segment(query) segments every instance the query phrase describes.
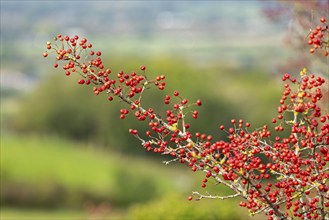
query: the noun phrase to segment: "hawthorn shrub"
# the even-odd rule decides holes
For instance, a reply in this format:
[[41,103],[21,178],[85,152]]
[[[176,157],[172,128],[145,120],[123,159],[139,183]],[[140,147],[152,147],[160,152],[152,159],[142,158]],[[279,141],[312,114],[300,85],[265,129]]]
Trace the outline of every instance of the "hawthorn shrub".
[[[188,200],[208,198],[217,199],[241,198],[240,206],[247,208],[252,216],[261,213],[267,214],[268,219],[278,218],[287,220],[295,217],[302,219],[329,219],[329,191],[328,187],[329,173],[328,163],[329,159],[329,113],[323,110],[322,98],[328,91],[326,82],[323,77],[311,73],[305,68],[301,71],[298,78],[286,73],[281,77],[284,87],[277,111],[278,115],[272,120],[275,132],[271,132],[268,125],[255,129],[250,128],[252,124],[241,119],[231,119],[231,127],[218,126],[219,130],[227,134],[227,140],[215,140],[212,135],[201,132],[190,133],[191,126],[187,118],[198,119],[200,113],[197,109],[203,105],[201,100],[188,100],[177,90],[165,95],[165,100],[160,100],[156,105],[162,102],[168,107],[164,115],[160,115],[151,107],[145,107],[144,103],[148,98],[149,93],[144,92],[154,87],[163,92],[166,86],[166,75],[160,75],[154,78],[149,78],[146,66],[142,65],[139,70],[128,73],[121,71],[114,73],[103,64],[101,51],[95,51],[92,44],[88,42],[86,38],[72,37],[59,34],[54,38],[54,42],[47,42],[48,52],[43,53],[44,58],[53,53],[56,57],[55,68],[61,67],[67,76],[79,74],[78,85],[93,85],[92,90],[95,95],[106,94],[107,101],[112,102],[116,98],[127,105],[120,110],[119,118],[124,119],[131,113],[137,120],[148,124],[145,129],[128,128],[129,133],[138,139],[145,150],[172,157],[165,164],[177,161],[188,165],[193,172],[200,171],[205,172],[205,177],[202,181],[202,187],[206,189],[209,179],[230,189],[232,194],[227,195],[193,192]],[[325,18],[321,18],[319,26],[313,29],[306,43],[312,46],[310,53],[314,53],[318,50],[324,50],[327,57],[329,44],[328,37],[329,30]],[[289,133],[283,137],[277,135],[284,131]]]

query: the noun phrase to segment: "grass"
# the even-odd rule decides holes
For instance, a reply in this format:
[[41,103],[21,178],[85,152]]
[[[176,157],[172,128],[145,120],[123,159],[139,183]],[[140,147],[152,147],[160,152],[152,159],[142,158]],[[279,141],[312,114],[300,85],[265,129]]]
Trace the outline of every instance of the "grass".
[[[32,192],[31,196],[37,196],[26,201],[40,201],[44,198],[49,198],[43,193],[53,193],[46,188],[53,183],[65,189],[66,200],[55,200],[54,204],[56,208],[58,201],[65,201],[57,208],[47,209],[38,203],[37,207],[27,203],[23,204],[18,202],[19,206],[11,205],[1,202],[1,219],[84,219],[88,217],[85,205],[91,200],[92,205],[101,204],[103,199],[110,201],[110,205],[116,213],[109,216],[121,217],[129,206],[137,202],[142,203],[170,191],[175,191],[179,193],[184,193],[191,189],[194,181],[187,173],[192,174],[178,165],[166,166],[158,161],[144,158],[128,156],[98,148],[94,146],[52,137],[1,135],[1,191],[7,193],[6,185],[11,187],[17,183],[19,187],[32,187],[36,194]],[[92,193],[93,197],[84,198],[83,192]],[[19,193],[21,188],[17,188]]]
[[1,138],[1,169],[2,181],[23,181],[32,183],[51,180],[56,181],[68,188],[84,188],[95,189],[100,192],[104,192],[115,186],[116,183],[113,177],[121,170],[130,170],[134,169],[136,174],[142,172],[147,175],[157,175],[159,182],[163,186],[169,184],[176,174],[180,174],[183,170],[176,167],[166,167],[160,162],[143,158],[122,155],[118,153],[99,149],[94,146],[51,137],[25,136],[12,136],[8,135]]
[[96,189],[102,191],[106,190],[114,184],[111,176],[118,161],[115,157],[103,154],[85,146],[59,139],[55,139],[38,137],[15,137],[3,137],[1,141],[1,173],[5,180],[31,182],[31,183],[43,181],[56,181],[60,184],[64,185],[69,188],[83,187]]
[[50,210],[28,209],[24,209],[10,208],[4,207],[6,208],[1,208],[1,213],[0,218],[3,220],[15,220],[22,219],[28,220],[49,219],[49,220],[54,219],[58,220],[63,219],[61,220],[68,219],[72,220],[77,219],[88,219],[88,213],[84,211],[80,211],[64,210],[65,209],[57,210]]
[[[204,175],[191,172],[183,166],[173,165],[166,166],[157,161],[127,156],[71,141],[52,137],[26,136],[2,135],[1,142],[1,183],[24,183],[38,187],[44,187],[43,183],[52,182],[59,184],[67,190],[88,189],[97,194],[102,194],[103,198],[110,197],[113,190],[121,192],[115,196],[131,198],[133,193],[131,190],[121,190],[131,182],[138,182],[142,178],[147,181],[142,183],[153,182],[161,193],[146,200],[130,203],[124,207],[114,206],[110,203],[102,202],[97,204],[86,201],[78,201],[73,198],[73,202],[79,202],[83,205],[76,208],[64,205],[56,208],[51,208],[28,206],[12,206],[1,203],[1,219],[5,220],[50,219],[123,219],[127,217],[139,218],[143,219],[143,216],[153,215],[158,212],[156,207],[167,206],[156,217],[161,220],[165,215],[169,217],[176,216],[182,218],[193,215],[199,216],[218,215],[225,216],[233,211],[228,207],[237,203],[233,201],[227,202],[205,200],[199,202],[188,202],[186,198],[193,189],[202,190],[199,183]],[[144,192],[152,190],[149,185],[141,186],[135,190]],[[125,174],[129,174],[132,179],[125,180]],[[105,211],[100,208],[103,204],[107,204]],[[228,205],[226,214],[224,205]],[[126,182],[118,182],[118,178]],[[222,192],[222,187],[216,189]],[[237,216],[241,216],[239,209]],[[170,210],[176,210],[172,214]],[[126,172],[131,171],[133,175]],[[216,207],[221,207],[217,211]],[[201,178],[192,178],[196,176]],[[168,195],[175,195],[174,197]]]

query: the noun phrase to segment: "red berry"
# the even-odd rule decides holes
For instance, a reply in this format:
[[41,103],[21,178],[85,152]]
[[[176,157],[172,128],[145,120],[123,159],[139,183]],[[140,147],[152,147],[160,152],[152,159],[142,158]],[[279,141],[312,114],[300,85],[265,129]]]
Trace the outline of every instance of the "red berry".
[[325,116],[321,116],[320,120],[323,124],[326,120],[326,117]]
[[247,204],[246,203],[241,201],[239,205],[242,207],[246,207]]
[[215,171],[213,172],[219,173],[219,169],[218,166],[214,166],[213,170]]
[[327,20],[323,17],[321,17],[320,20],[320,22],[325,23],[326,21]]
[[147,68],[143,65],[139,68],[143,71],[147,70],[145,69]]
[[322,147],[321,149],[320,147],[320,152],[324,155],[328,154],[328,148],[324,147]]
[[198,106],[201,106],[202,104],[201,100],[197,100],[196,103]]
[[42,54],[44,56],[42,57],[47,57],[48,56],[48,52],[47,54],[46,52]]
[[84,79],[80,79],[79,81],[78,79],[78,84],[84,84],[85,82],[85,80]]

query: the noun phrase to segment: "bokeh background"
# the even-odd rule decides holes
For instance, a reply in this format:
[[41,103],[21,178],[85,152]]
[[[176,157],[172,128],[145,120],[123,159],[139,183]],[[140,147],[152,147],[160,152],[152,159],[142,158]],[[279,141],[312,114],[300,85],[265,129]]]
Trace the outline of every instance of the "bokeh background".
[[[62,71],[52,68],[53,61],[42,57],[47,42],[59,33],[85,37],[98,49],[103,52],[103,61],[113,72],[138,70],[140,65],[146,65],[149,76],[166,74],[167,87],[164,93],[150,92],[149,102],[159,107],[158,99],[178,89],[184,97],[192,100],[203,99],[203,104],[198,121],[191,122],[193,129],[223,138],[217,129],[220,124],[229,124],[231,118],[242,118],[251,122],[254,129],[269,122],[275,115],[281,89],[280,78],[285,71],[296,75],[306,65],[323,75],[328,76],[328,59],[322,58],[313,63],[309,62],[308,49],[302,46],[310,26],[320,17],[328,13],[328,0],[308,1],[216,1],[20,1],[1,0],[1,219],[106,219],[117,218],[128,219],[248,219],[247,211],[238,208],[239,200],[190,202],[186,199],[192,191],[206,192],[200,186],[204,174],[195,174],[183,165],[175,163],[165,166],[162,162],[165,158],[146,152],[128,132],[129,127],[138,128],[142,126],[131,117],[123,121],[119,117],[119,110],[124,104],[107,102],[104,96],[94,96],[91,90],[77,85],[77,78],[65,76]],[[225,194],[225,188],[210,185],[208,190]]]

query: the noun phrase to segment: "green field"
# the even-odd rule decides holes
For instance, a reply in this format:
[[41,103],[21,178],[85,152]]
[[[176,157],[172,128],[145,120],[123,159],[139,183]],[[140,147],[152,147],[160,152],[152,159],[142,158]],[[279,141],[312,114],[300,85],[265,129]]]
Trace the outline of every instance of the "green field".
[[35,209],[35,210],[28,209],[2,208],[1,211],[1,219],[4,220],[31,219],[50,219],[48,220],[55,219],[71,219],[69,220],[78,219],[88,219],[88,213],[84,211],[59,210],[39,210]]
[[31,136],[28,137],[9,136],[1,138],[1,169],[2,181],[17,182],[25,182],[35,184],[52,181],[63,186],[68,189],[83,189],[90,190],[96,193],[108,194],[118,186],[115,177],[120,175],[120,171],[132,178],[139,176],[151,177],[157,174],[156,183],[159,188],[165,189],[172,187],[171,183],[175,175],[180,175],[183,169],[177,169],[173,167],[166,167],[160,162],[144,159],[146,158],[135,158],[127,156],[114,152],[103,150],[91,145],[81,144],[71,141],[56,138]]
[[200,189],[201,178],[195,178],[195,173],[190,172],[186,167],[176,164],[166,166],[159,160],[149,160],[142,158],[128,156],[100,149],[93,146],[60,139],[52,137],[18,136],[7,135],[1,137],[1,219],[63,219],[132,218],[142,219],[146,216],[154,216],[154,218],[162,219],[166,216],[171,218],[176,217],[182,218],[189,217],[197,218],[201,216],[208,216],[215,219],[219,216],[231,216],[233,211],[235,216],[242,216],[226,206],[236,205],[236,201],[225,202],[219,201],[210,201],[190,202],[185,199],[191,191]]

